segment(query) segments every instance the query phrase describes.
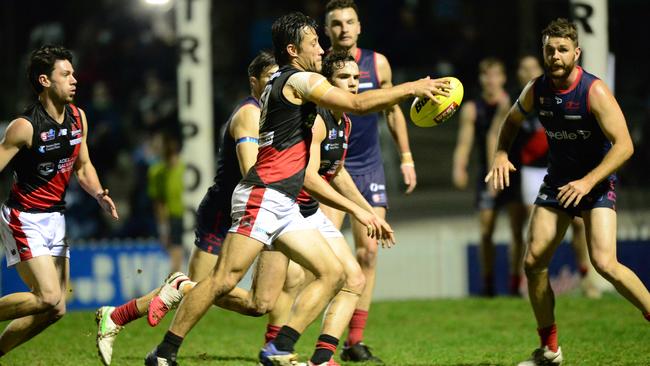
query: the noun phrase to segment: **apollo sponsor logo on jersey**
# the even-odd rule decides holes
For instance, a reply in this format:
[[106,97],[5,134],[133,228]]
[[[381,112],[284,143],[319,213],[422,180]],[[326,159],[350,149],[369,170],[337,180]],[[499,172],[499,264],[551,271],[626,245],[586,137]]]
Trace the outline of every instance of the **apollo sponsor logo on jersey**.
[[259,146],[260,148],[272,145],[274,137],[274,131],[267,131],[269,132],[264,132],[260,134],[259,142]]
[[50,130],[43,132],[40,135],[41,140],[44,142],[50,141],[54,139],[56,136],[55,130],[54,129],[50,129]]
[[554,131],[546,130],[546,133],[549,138],[553,140],[576,140],[580,137],[583,141],[589,139],[591,135],[591,131],[587,130],[576,130],[576,132],[571,132],[564,130],[558,131]]
[[52,162],[43,162],[45,163],[40,163],[37,167],[38,173],[43,176],[45,176],[49,175],[53,173],[55,169],[55,164]]
[[555,99],[556,104],[562,104],[563,100],[563,99],[557,96],[554,97]]

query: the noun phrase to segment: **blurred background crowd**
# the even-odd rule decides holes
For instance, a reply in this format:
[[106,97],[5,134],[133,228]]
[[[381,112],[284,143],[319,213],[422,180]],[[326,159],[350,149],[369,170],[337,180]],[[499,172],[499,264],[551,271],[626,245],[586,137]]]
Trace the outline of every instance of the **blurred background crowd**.
[[[172,6],[154,7],[140,0],[69,0],[65,1],[9,0],[0,2],[0,123],[4,126],[34,99],[24,72],[29,52],[45,43],[61,44],[73,50],[78,89],[75,103],[85,110],[89,121],[89,149],[101,180],[110,190],[119,207],[122,220],[112,223],[100,212],[92,197],[85,194],[73,179],[67,197],[68,236],[72,240],[85,239],[156,237],[156,225],[148,180],[148,169],[162,158],[168,136],[180,137],[182,129],[177,115],[176,80],[177,53]],[[503,59],[507,67],[509,89],[512,99],[519,93],[515,75],[517,58],[524,53],[541,54],[539,32],[548,21],[557,17],[570,17],[568,0],[501,0],[490,2],[470,0],[358,0],[362,27],[360,46],[382,52],[391,61],[394,83],[428,75],[437,76],[454,75],[465,83],[466,99],[478,94],[478,62],[487,55]],[[637,151],[621,172],[619,208],[630,212],[647,210],[650,205],[650,168],[650,68],[646,67],[650,51],[643,41],[650,33],[647,16],[650,12],[650,4],[644,0],[609,1],[609,50],[616,56],[614,91],[624,111]],[[212,7],[213,76],[215,132],[226,119],[237,101],[249,92],[245,67],[260,49],[271,48],[270,26],[277,17],[290,11],[300,10],[323,23],[325,1],[313,0],[291,1],[240,0],[236,1],[214,1]],[[451,160],[458,126],[456,118],[432,130],[408,125],[418,176],[418,187],[412,197],[403,196],[399,161],[387,131],[382,131],[391,208],[390,220],[473,214],[473,192],[454,190],[451,180]],[[12,178],[6,169],[0,182],[0,199],[5,200]],[[330,45],[321,28],[321,44],[325,49]]]

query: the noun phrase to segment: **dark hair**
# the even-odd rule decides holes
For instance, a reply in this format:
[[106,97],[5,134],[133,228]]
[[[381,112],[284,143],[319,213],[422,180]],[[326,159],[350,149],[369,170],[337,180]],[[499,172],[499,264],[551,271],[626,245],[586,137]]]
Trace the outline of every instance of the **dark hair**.
[[299,12],[293,12],[277,19],[272,26],[272,38],[274,50],[274,54],[277,64],[281,66],[289,63],[290,58],[286,49],[289,44],[294,44],[298,49],[303,38],[303,32],[305,28],[310,28],[317,31],[317,24],[315,20]]
[[344,67],[346,62],[351,61],[355,61],[354,57],[348,54],[347,51],[340,50],[336,51],[331,51],[323,60],[321,74],[330,81],[335,71],[340,69]]
[[248,77],[254,77],[259,79],[263,71],[267,68],[271,66],[276,65],[275,59],[271,53],[267,51],[260,51],[256,57],[252,60],[248,67]]
[[67,49],[61,46],[45,45],[31,53],[27,70],[28,78],[31,85],[35,92],[39,94],[43,91],[43,87],[38,80],[39,76],[44,74],[51,77],[55,62],[59,60],[67,60],[72,62],[73,57],[71,52]]
[[573,23],[564,18],[559,18],[552,21],[542,32],[542,43],[545,44],[549,37],[567,38],[571,39],[576,47],[578,46],[578,35],[577,26]]
[[328,13],[333,10],[349,8],[352,8],[358,15],[358,9],[356,3],[352,0],[330,0],[326,5],[326,13]]
[[479,66],[479,73],[483,73],[487,71],[487,69],[491,68],[492,67],[499,67],[504,74],[505,74],[505,66],[503,62],[499,59],[494,57],[487,57],[480,61]]

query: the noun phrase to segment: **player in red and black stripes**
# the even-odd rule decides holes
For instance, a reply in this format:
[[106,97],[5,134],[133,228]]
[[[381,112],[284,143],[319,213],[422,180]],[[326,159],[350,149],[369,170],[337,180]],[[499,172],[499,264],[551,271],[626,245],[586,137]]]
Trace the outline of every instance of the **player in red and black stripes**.
[[1,208],[0,233],[5,247],[8,266],[15,266],[24,282],[33,291],[11,294],[0,298],[0,321],[11,320],[0,336],[0,355],[4,354],[38,334],[65,314],[65,296],[69,273],[69,247],[65,239],[65,194],[71,174],[75,173],[82,188],[97,199],[99,205],[115,219],[119,217],[107,189],[102,188],[95,169],[90,160],[86,142],[88,128],[84,112],[71,103],[75,95],[77,82],[73,74],[72,55],[66,48],[54,46],[43,46],[31,54],[28,70],[29,79],[38,97],[38,101],[26,109],[24,113],[9,124],[0,145],[0,170],[11,164],[15,179],[8,200]]
[[[259,150],[256,163],[234,190],[232,202],[233,225],[223,244],[219,260],[208,278],[199,282],[194,290],[189,292],[180,306],[172,324],[164,339],[145,359],[146,365],[174,364],[182,340],[213,303],[234,288],[258,255],[265,248],[279,250],[315,275],[316,279],[305,288],[295,304],[287,325],[283,326],[275,340],[265,348],[268,364],[291,365],[295,363],[294,345],[304,330],[320,313],[344,283],[342,266],[321,235],[300,213],[296,198],[303,186],[312,126],[316,113],[316,105],[343,112],[365,113],[384,109],[404,99],[415,96],[426,96],[433,99],[433,93],[447,95],[443,90],[447,85],[443,80],[432,80],[428,78],[386,89],[356,95],[334,87],[319,73],[323,51],[318,42],[315,21],[301,13],[292,13],[281,17],[273,25],[272,30],[275,58],[281,68],[272,78],[261,97],[262,112],[260,121]],[[368,235],[384,240],[394,241],[392,232],[382,219],[366,211],[341,195],[328,185],[316,188],[305,185],[307,191],[320,201],[349,212],[368,229]]]

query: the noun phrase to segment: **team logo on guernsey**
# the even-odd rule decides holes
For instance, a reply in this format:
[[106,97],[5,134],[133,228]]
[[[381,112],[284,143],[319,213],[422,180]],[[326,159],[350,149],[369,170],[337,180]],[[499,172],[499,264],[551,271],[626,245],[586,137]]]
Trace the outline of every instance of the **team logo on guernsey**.
[[575,101],[567,101],[566,104],[565,103],[567,109],[569,109],[576,110],[580,108],[580,103]]
[[43,131],[40,135],[41,140],[44,142],[53,140],[56,136],[54,128],[49,130],[44,132]]
[[329,140],[336,139],[337,135],[337,130],[333,128],[329,132],[329,134],[328,138],[331,139]]
[[56,165],[52,162],[46,162],[39,164],[37,168],[39,174],[45,176],[49,175],[54,172],[55,166]]

